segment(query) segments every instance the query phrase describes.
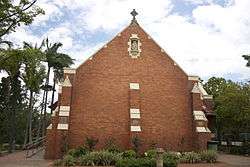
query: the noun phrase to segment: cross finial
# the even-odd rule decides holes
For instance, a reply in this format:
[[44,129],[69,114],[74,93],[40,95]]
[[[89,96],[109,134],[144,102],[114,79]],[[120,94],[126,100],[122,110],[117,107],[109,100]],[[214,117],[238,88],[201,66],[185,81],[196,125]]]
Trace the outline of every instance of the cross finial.
[[134,8],[133,10],[130,14],[133,16],[133,20],[136,20],[136,18],[135,18],[137,14],[138,16],[138,14]]

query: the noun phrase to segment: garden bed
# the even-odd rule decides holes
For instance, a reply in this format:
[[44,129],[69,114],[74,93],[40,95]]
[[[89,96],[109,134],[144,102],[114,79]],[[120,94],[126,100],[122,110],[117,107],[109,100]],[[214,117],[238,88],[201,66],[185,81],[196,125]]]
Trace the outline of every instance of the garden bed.
[[[123,152],[116,150],[89,151],[84,147],[78,147],[80,148],[70,150],[63,158],[62,160],[58,160],[54,161],[54,166],[107,166],[112,167],[110,166],[121,167],[156,167],[156,158],[157,154],[156,150],[149,150],[143,154],[139,154],[132,150],[128,150]],[[212,163],[216,162],[217,158],[217,153],[213,151],[203,151],[201,152],[187,152],[183,153],[173,152],[167,152],[163,153],[163,161],[164,167],[177,167],[178,164],[183,163],[187,163],[191,164],[198,163]]]

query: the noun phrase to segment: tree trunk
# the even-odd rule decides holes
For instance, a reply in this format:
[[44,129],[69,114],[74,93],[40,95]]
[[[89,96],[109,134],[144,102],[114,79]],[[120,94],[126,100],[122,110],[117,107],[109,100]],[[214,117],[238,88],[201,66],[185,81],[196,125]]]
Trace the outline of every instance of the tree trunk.
[[[54,102],[55,86],[56,84],[56,78],[55,73],[54,71],[53,85],[52,92],[51,105],[52,106]],[[51,106],[51,115],[53,113],[53,109]]]
[[28,120],[29,124],[29,140],[27,141],[32,142],[32,121],[33,107],[33,91],[30,91],[29,107],[29,122]]
[[[48,90],[46,90],[45,95],[44,111],[43,120],[42,132],[42,136],[45,136],[46,127],[47,123],[46,118],[47,120],[46,116],[47,118],[47,102],[48,94]],[[48,86],[49,82],[50,68],[51,67],[48,67],[47,76],[45,86]]]
[[37,138],[40,138],[40,134],[42,127],[43,124],[42,123],[43,107],[44,108],[45,94],[46,93],[44,90],[43,95],[43,97],[41,106],[41,110],[39,116],[38,125]]
[[29,116],[28,112],[26,112],[27,114],[26,124],[25,133],[23,147],[24,150],[25,148],[25,147],[28,141],[28,137],[29,123]]

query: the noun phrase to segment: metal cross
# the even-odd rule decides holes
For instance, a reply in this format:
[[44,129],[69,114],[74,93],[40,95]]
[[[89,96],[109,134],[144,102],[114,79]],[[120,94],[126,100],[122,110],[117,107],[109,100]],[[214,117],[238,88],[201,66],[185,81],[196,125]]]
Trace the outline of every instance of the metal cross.
[[136,20],[136,18],[135,18],[137,14],[138,16],[138,14],[134,8],[133,10],[130,14],[133,16],[133,20]]

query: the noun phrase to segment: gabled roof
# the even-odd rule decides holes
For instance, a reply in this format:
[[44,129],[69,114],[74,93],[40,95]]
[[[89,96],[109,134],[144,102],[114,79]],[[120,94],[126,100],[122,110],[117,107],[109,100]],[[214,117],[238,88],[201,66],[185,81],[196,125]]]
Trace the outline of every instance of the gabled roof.
[[162,52],[173,61],[175,66],[178,66],[181,71],[187,76],[189,75],[173,60],[165,51],[151,36],[139,25],[137,21],[136,20],[136,24],[132,22],[126,27],[121,31],[113,38],[109,41],[93,54],[90,57],[77,67],[78,70],[81,66],[82,66],[87,62],[92,60],[99,52],[101,52],[113,42],[116,38],[122,36],[120,35],[128,29],[131,28],[131,27],[140,29],[144,33],[148,36],[148,39],[151,39],[153,43],[155,43],[160,49],[161,47],[160,51]]

